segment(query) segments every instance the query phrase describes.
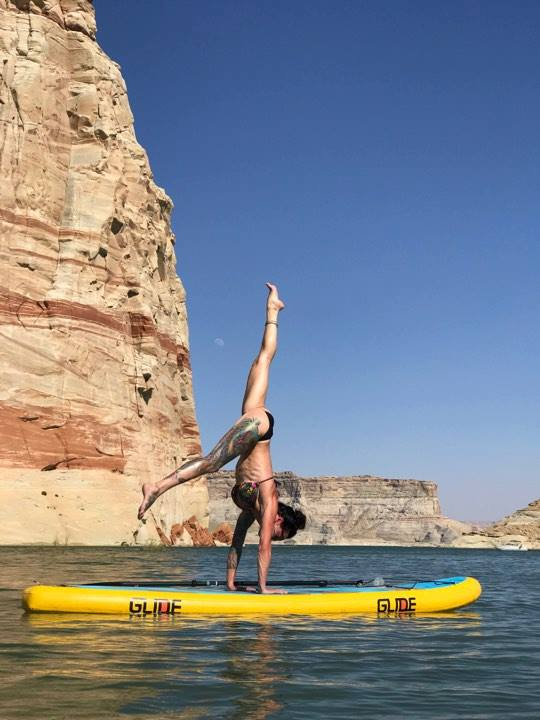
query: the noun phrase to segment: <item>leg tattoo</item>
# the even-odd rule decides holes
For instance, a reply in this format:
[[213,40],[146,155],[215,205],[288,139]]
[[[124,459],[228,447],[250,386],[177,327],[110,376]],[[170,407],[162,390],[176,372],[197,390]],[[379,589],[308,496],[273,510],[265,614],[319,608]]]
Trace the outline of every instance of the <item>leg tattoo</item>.
[[142,518],[144,514],[161,494],[175,485],[186,482],[207,473],[215,472],[236,457],[247,454],[259,440],[258,428],[260,421],[256,418],[245,418],[232,427],[220,440],[207,456],[190,460],[183,464],[180,468],[156,485],[148,484],[143,484],[143,500],[139,508],[138,517]]
[[258,427],[260,424],[260,420],[256,418],[247,418],[240,421],[228,431],[212,450],[204,459],[208,463],[209,469],[205,472],[215,472],[236,457],[241,456],[246,454],[255,446],[259,439]]
[[228,554],[227,563],[227,569],[232,570],[236,570],[240,561],[241,554],[242,550],[239,548],[231,547]]

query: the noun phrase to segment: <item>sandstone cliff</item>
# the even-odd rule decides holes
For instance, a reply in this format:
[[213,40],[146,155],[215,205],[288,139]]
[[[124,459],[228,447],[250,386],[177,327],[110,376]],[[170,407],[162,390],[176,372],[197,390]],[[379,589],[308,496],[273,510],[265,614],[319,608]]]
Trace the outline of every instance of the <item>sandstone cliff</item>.
[[531,550],[535,549],[540,550],[540,499],[531,502],[526,508],[521,509],[502,519],[478,531],[467,533],[457,539],[454,544],[459,547],[476,547],[497,548],[502,545],[513,544]]
[[[449,545],[464,532],[472,530],[469,525],[448,519],[442,515],[435,483],[412,480],[385,479],[372,476],[300,478],[291,473],[278,473],[274,476],[279,483],[280,500],[302,510],[307,516],[306,530],[299,532],[292,542],[300,544],[319,544],[414,545],[419,544],[434,545]],[[230,492],[234,482],[234,473],[222,472],[208,476],[210,529],[226,521],[233,527],[239,512],[230,499]],[[257,542],[257,529],[251,529],[247,542]]]
[[[200,449],[193,401],[184,290],[175,270],[174,238],[170,226],[171,200],[153,181],[146,154],[135,138],[131,111],[119,66],[109,59],[95,41],[94,9],[90,0],[0,0],[0,455],[2,495],[0,506],[0,543],[79,543],[98,544],[158,540],[153,521],[142,527],[135,519],[141,482],[158,478]],[[155,506],[154,519],[164,532],[194,513],[203,519],[207,501],[206,482],[202,480],[168,494]]]

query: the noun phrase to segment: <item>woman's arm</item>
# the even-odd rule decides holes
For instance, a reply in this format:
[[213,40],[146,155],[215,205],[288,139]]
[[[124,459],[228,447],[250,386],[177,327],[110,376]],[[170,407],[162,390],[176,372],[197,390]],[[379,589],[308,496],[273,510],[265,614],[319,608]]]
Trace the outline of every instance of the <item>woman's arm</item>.
[[270,498],[260,498],[261,504],[261,525],[258,555],[258,591],[263,594],[285,594],[287,591],[276,588],[269,588],[266,586],[271,559],[271,543],[274,531],[274,526],[277,515],[278,503],[277,497],[274,492]]
[[260,593],[265,593],[267,589],[266,585],[271,559],[271,543],[276,513],[268,506],[262,510],[261,526],[258,553],[258,588]]
[[255,519],[252,513],[243,510],[238,517],[234,532],[232,541],[227,560],[227,589],[236,591],[235,580],[237,568],[240,561],[243,546],[248,529],[253,523]]

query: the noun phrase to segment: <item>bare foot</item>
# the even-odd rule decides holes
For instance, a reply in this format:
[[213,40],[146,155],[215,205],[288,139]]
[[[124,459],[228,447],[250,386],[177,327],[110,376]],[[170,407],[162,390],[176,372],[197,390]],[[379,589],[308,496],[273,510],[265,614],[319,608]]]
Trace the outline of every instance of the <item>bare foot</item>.
[[267,308],[278,311],[282,310],[285,306],[284,302],[279,298],[277,287],[267,281],[266,285],[270,292],[269,293],[267,301]]
[[159,495],[158,494],[158,490],[156,484],[145,483],[147,484],[143,484],[142,490],[143,496],[143,500],[138,510],[138,519],[141,520],[145,513],[153,504]]

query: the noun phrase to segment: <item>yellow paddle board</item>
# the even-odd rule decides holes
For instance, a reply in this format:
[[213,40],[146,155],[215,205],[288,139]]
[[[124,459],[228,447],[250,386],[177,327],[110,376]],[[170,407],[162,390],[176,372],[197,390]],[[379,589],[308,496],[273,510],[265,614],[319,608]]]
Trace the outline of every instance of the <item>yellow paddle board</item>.
[[209,615],[224,616],[254,614],[277,615],[298,614],[303,615],[372,613],[387,615],[403,613],[423,613],[447,611],[468,605],[478,599],[481,593],[480,583],[472,577],[454,577],[428,581],[378,585],[360,583],[330,584],[324,582],[307,586],[303,584],[295,585],[294,581],[276,584],[286,588],[287,594],[260,594],[248,591],[229,592],[219,583],[201,587],[202,583],[185,586],[171,582],[51,586],[37,585],[25,589],[23,597],[23,607],[30,612],[46,612],[112,614],[138,616],[177,615]]

